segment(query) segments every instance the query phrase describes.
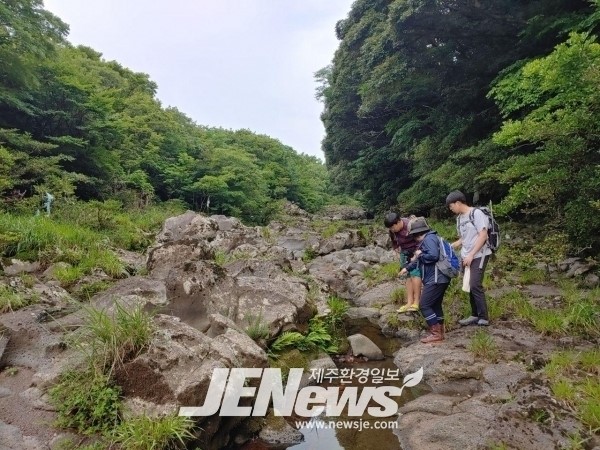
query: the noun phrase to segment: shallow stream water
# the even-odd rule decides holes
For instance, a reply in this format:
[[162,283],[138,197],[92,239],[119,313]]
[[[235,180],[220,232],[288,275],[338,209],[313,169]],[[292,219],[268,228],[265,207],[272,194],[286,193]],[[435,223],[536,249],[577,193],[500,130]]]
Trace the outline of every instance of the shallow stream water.
[[[286,448],[290,450],[368,450],[372,449],[383,450],[401,450],[398,435],[398,414],[383,418],[372,417],[365,409],[365,413],[358,417],[344,415],[333,417],[320,416],[310,419],[310,423],[306,424],[307,419],[302,417],[292,418],[287,421],[304,435],[304,442]],[[379,347],[385,356],[385,360],[375,361],[366,361],[361,357],[356,358],[351,356],[339,355],[333,357],[339,373],[345,369],[353,370],[354,373],[367,370],[370,375],[374,373],[383,374],[398,373],[391,379],[376,382],[371,375],[366,382],[353,378],[351,382],[340,379],[323,380],[319,385],[325,388],[339,386],[341,391],[347,387],[356,386],[360,396],[361,387],[372,386],[376,387],[393,386],[402,387],[404,375],[399,372],[393,361],[393,355],[403,344],[401,340],[383,335],[379,327],[366,319],[348,321],[345,325],[345,331],[348,336],[359,333],[367,337]],[[168,313],[181,317],[188,324],[197,328],[207,327],[200,319],[206,315],[201,314],[191,305],[171,304]],[[417,386],[404,389],[400,397],[390,397],[400,406],[430,390],[423,382]],[[273,448],[258,438],[242,446],[242,450],[268,450]],[[372,401],[369,406],[379,407],[378,402]],[[299,427],[301,421],[305,426]],[[284,450],[281,446],[276,450]]]
[[[401,450],[398,434],[398,415],[382,418],[373,417],[366,411],[361,417],[349,417],[345,415],[334,417],[321,416],[310,419],[310,425],[298,429],[305,437],[302,443],[288,447],[287,450],[372,450]],[[372,324],[366,320],[346,324],[346,331],[348,335],[359,333],[368,337],[382,350],[386,358],[380,361],[365,361],[361,358],[343,357],[334,357],[339,373],[344,369],[352,369],[358,371],[368,370],[370,375],[374,373],[385,374],[394,374],[398,369],[393,361],[393,353],[403,345],[399,339],[384,336],[377,325]],[[319,384],[321,387],[340,386],[341,391],[344,387],[353,386],[363,387],[370,386],[403,386],[404,374],[399,374],[391,380],[382,381],[371,375],[365,383],[353,378],[351,382],[330,379]],[[400,406],[431,390],[423,382],[412,388],[405,388],[399,398],[390,397]],[[260,441],[253,441],[248,449],[257,450],[270,448]],[[297,428],[298,423],[307,419],[300,418],[289,421],[291,425]],[[369,406],[379,406],[375,401]]]

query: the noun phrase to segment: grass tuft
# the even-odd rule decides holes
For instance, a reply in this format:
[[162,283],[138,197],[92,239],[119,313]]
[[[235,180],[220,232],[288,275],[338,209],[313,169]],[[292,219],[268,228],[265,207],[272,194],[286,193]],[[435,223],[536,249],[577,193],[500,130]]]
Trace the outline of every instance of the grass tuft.
[[113,435],[114,443],[118,444],[121,450],[164,450],[181,449],[185,448],[185,441],[194,437],[191,431],[193,427],[193,421],[187,417],[170,415],[158,418],[150,418],[146,416],[142,416],[122,422],[115,430]]
[[468,347],[471,352],[477,357],[480,357],[490,361],[495,361],[498,356],[498,348],[492,336],[486,331],[481,329],[476,331],[472,337]]

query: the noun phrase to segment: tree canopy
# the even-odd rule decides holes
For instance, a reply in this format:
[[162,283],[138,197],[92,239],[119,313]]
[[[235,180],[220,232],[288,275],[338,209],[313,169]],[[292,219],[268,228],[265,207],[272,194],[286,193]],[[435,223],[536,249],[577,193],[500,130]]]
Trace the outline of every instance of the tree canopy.
[[477,0],[356,0],[347,18],[338,22],[336,30],[340,43],[332,64],[317,73],[317,96],[325,102],[322,117],[327,133],[323,147],[335,191],[356,195],[367,207],[383,210],[394,206],[412,213],[442,213],[446,193],[457,188],[482,201],[500,202],[498,212],[511,217],[539,220],[568,229],[571,238],[583,247],[595,241],[600,230],[597,135],[597,71],[596,38],[600,2],[583,0],[504,0],[484,3]]
[[276,212],[278,200],[288,200],[311,212],[323,206],[329,197],[326,168],[317,158],[297,154],[294,150],[275,139],[245,130],[236,131],[200,126],[175,108],[164,108],[156,97],[157,85],[145,74],[133,72],[114,61],[105,61],[100,53],[88,47],[74,47],[66,41],[68,26],[44,9],[41,0],[11,0],[0,4],[0,169],[0,200],[5,202],[17,195],[29,197],[48,190],[58,197],[75,196],[84,200],[120,199],[125,205],[144,205],[154,200],[181,199],[194,209],[237,216],[250,223],[264,223]]

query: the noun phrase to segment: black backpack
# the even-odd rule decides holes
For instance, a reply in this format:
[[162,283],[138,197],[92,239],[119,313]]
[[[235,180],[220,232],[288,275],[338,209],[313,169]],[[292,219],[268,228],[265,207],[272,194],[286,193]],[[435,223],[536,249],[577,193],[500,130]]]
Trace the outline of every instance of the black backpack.
[[[474,218],[475,210],[477,209],[483,212],[488,219],[487,232],[488,237],[486,243],[488,247],[494,254],[498,249],[501,242],[500,232],[500,228],[493,215],[492,205],[490,201],[490,206],[481,206],[473,207],[469,215],[469,222],[474,224]],[[457,219],[457,230],[458,228],[458,217]],[[459,234],[460,236],[460,229]]]

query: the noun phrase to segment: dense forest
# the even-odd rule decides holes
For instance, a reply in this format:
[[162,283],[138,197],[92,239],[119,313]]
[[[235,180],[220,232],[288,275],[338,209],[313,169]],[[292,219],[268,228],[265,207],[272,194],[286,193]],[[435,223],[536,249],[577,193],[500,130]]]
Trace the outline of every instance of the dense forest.
[[236,216],[249,223],[264,224],[276,214],[280,200],[290,200],[309,211],[316,211],[335,196],[354,197],[375,212],[397,207],[406,212],[444,215],[443,200],[448,191],[459,188],[480,203],[494,200],[496,212],[507,220],[531,221],[566,235],[575,250],[600,251],[600,89],[600,45],[597,41],[600,19],[600,0],[367,0],[356,0],[346,18],[338,22],[335,31],[341,42],[331,65],[316,73],[326,133],[323,143],[326,166],[314,157],[299,154],[277,140],[245,130],[235,131],[201,126],[176,109],[163,107],[156,96],[157,87],[147,74],[136,73],[86,47],[75,47],[68,42],[68,25],[44,9],[42,0],[13,0],[0,2],[0,207],[6,211],[32,211],[44,192],[50,192],[59,200],[117,200],[126,208],[177,198],[193,209]]
[[56,199],[118,200],[125,206],[143,206],[155,200],[180,199],[193,209],[236,216],[250,223],[265,223],[274,214],[280,199],[291,200],[310,212],[319,209],[327,200],[327,175],[325,167],[318,158],[298,154],[291,148],[272,138],[243,130],[236,131],[202,127],[176,109],[162,107],[156,96],[157,85],[146,75],[126,69],[117,62],[103,60],[101,54],[88,47],[74,47],[67,42],[68,25],[46,10],[41,0],[9,0],[0,2],[0,205],[11,211],[32,209],[24,206],[39,202],[40,194],[51,192]]
[[481,204],[491,200],[497,203],[496,212],[507,220],[532,221],[567,235],[575,250],[600,250],[600,45],[597,41],[600,17],[600,1],[582,0],[356,0],[347,18],[338,22],[336,30],[340,43],[332,64],[317,73],[317,95],[326,105],[322,117],[327,133],[323,147],[335,191],[357,195],[371,208],[399,207],[406,212],[443,214],[444,198],[450,190],[461,189]]

